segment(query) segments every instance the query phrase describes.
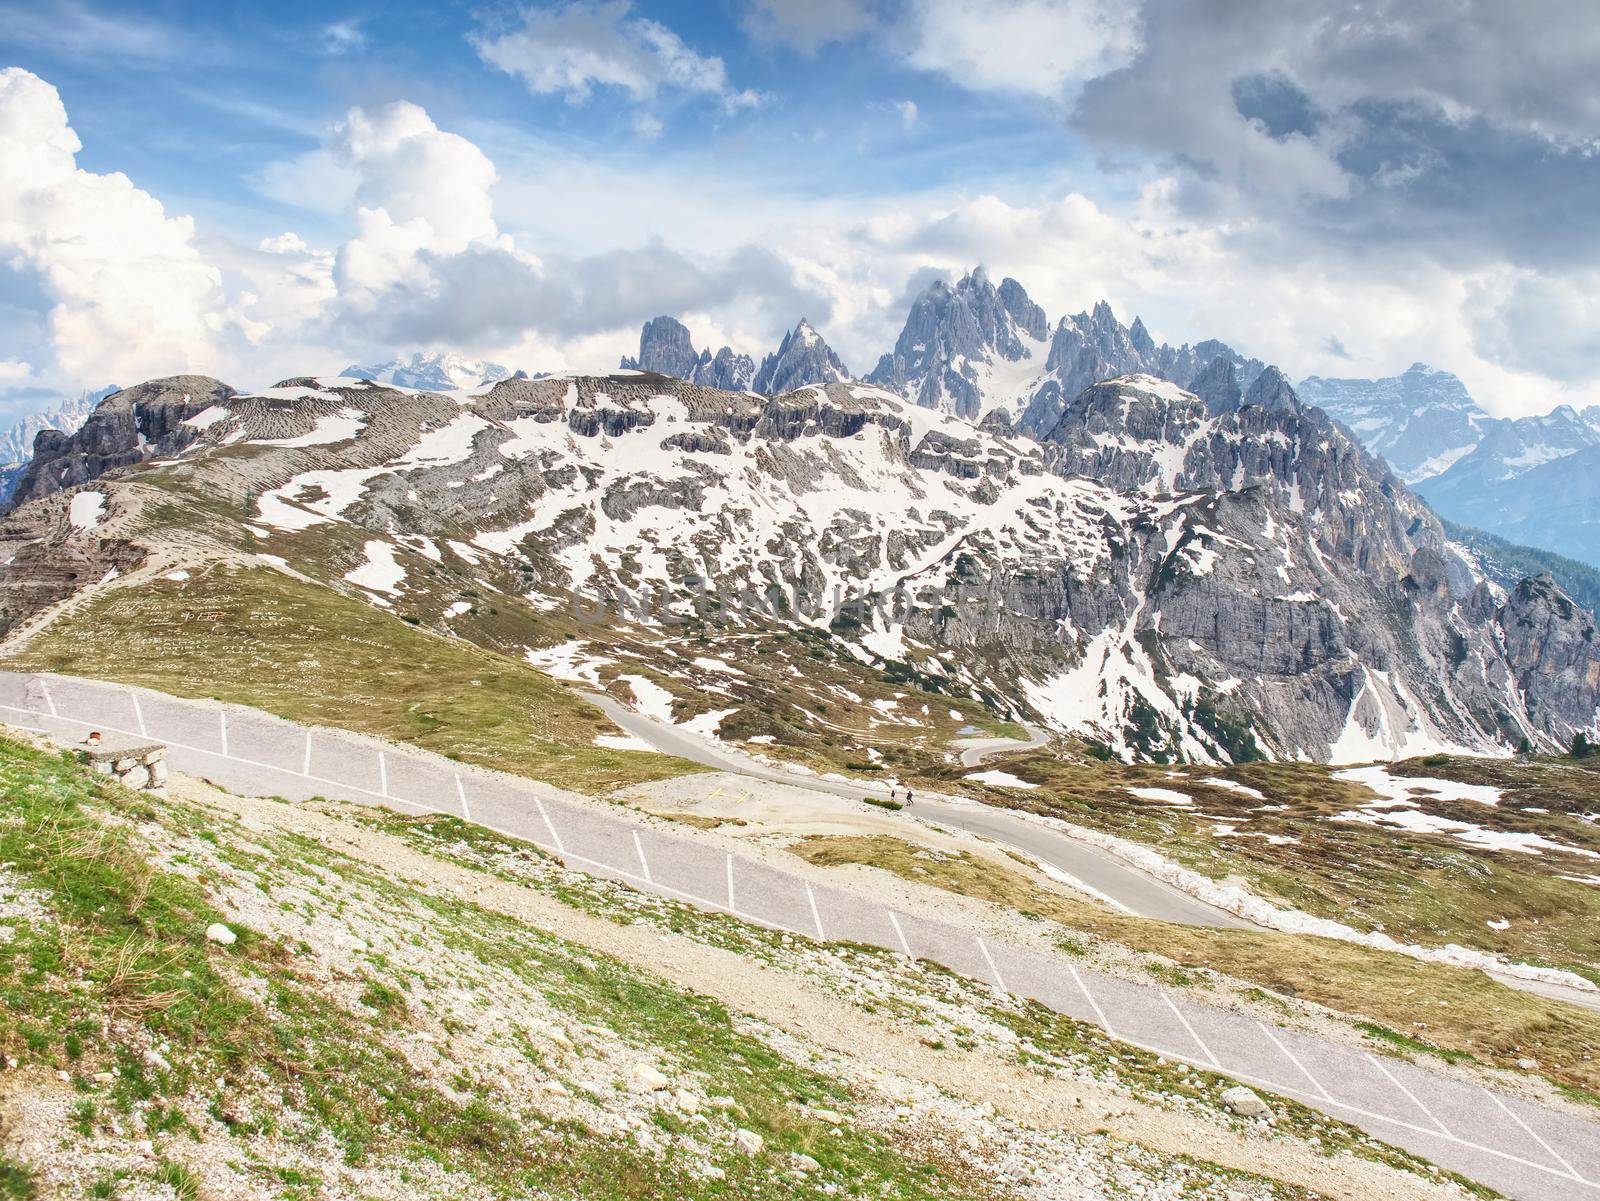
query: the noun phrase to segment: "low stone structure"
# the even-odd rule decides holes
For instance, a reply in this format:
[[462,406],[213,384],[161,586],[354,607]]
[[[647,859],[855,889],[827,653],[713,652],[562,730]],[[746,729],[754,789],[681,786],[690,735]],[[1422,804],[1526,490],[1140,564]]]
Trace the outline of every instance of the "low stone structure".
[[95,773],[111,776],[127,787],[138,789],[160,789],[166,785],[168,777],[167,747],[159,743],[107,740],[94,745],[85,746],[79,754]]

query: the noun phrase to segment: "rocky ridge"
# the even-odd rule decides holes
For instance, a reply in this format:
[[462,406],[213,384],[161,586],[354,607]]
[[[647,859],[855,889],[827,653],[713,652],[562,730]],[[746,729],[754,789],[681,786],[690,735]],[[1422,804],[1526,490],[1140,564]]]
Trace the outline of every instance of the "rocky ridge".
[[847,649],[864,671],[888,671],[1103,744],[1119,757],[1219,761],[1265,755],[1353,761],[1453,747],[1489,751],[1527,740],[1553,747],[1593,725],[1600,667],[1592,620],[1547,583],[1506,591],[1484,579],[1449,542],[1429,510],[1350,436],[1268,369],[1228,408],[1150,375],[1103,380],[1074,399],[1041,442],[973,424],[868,385],[836,382],[769,397],[645,375],[504,381],[476,394],[446,397],[345,380],[296,379],[252,397],[197,378],[157,381],[112,398],[77,442],[40,466],[41,501],[18,508],[1,534],[0,620],[25,617],[30,558],[41,547],[171,544],[183,531],[74,528],[53,489],[95,478],[114,515],[145,478],[200,495],[251,531],[248,543],[307,576],[450,631],[447,601],[429,581],[442,573],[536,615],[580,604],[601,615],[595,637],[618,622],[664,637],[683,620],[695,620],[710,648],[692,673],[662,658],[656,678],[691,705],[741,685],[721,668],[751,628],[808,630]]
[[693,347],[689,330],[680,322],[670,316],[661,316],[646,322],[641,332],[638,358],[623,357],[620,364],[622,369],[640,370],[675,377],[705,386],[731,391],[741,391],[751,388],[756,366],[748,355],[736,354],[726,345],[713,354],[707,349],[697,353]]

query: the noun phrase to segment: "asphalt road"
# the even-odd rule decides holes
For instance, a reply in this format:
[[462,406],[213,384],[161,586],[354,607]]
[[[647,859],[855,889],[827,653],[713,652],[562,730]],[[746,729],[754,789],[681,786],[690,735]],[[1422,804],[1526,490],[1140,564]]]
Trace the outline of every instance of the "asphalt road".
[[936,921],[890,909],[864,889],[843,884],[815,885],[797,874],[722,850],[685,832],[663,830],[626,811],[525,779],[474,769],[421,751],[335,730],[309,729],[250,710],[76,679],[0,673],[0,720],[76,743],[91,726],[110,735],[164,741],[174,769],[206,778],[237,793],[301,800],[323,796],[417,812],[448,812],[546,848],[575,868],[803,936],[857,941],[942,963],[952,970],[1102,1027],[1122,1040],[1309,1104],[1516,1198],[1537,1201],[1600,1200],[1600,1126],[1597,1122],[1434,1072],[1425,1064],[1376,1057],[1357,1047],[1266,1024],[1255,1018],[1079,967],[1069,958],[1045,955],[981,936],[952,918]]
[[[1042,861],[1089,892],[1130,913],[1190,925],[1244,927],[1249,924],[1227,911],[1211,906],[1097,849],[1000,807],[924,794],[915,798],[910,812],[919,818],[985,837]],[[602,709],[618,725],[658,750],[715,769],[859,800],[865,792],[887,796],[888,786],[872,783],[845,783],[792,773],[762,763],[692,733],[640,714],[606,694],[585,692],[581,695]],[[1042,731],[1030,730],[1034,742],[994,738],[966,748],[975,755],[969,767],[1001,749],[1042,745],[1046,738]]]

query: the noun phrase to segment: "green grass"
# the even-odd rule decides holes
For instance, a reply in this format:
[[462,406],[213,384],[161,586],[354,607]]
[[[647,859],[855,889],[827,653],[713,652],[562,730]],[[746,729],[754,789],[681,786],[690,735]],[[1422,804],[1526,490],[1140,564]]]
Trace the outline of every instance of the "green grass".
[[32,1173],[6,1156],[0,1155],[0,1201],[32,1201],[36,1196]]
[[253,706],[292,720],[339,727],[405,742],[474,764],[592,792],[704,770],[670,755],[596,747],[595,735],[616,732],[607,718],[547,676],[519,662],[469,643],[419,630],[364,602],[270,569],[212,566],[188,581],[163,580],[111,591],[53,624],[14,661],[13,667],[111,679],[189,697],[204,697]]
[[[574,1018],[665,1049],[738,1101],[741,1123],[768,1138],[770,1154],[728,1157],[725,1180],[701,1180],[675,1158],[641,1155],[628,1138],[604,1139],[571,1122],[529,1123],[497,1097],[463,1081],[472,1096],[451,1099],[430,1086],[382,1037],[385,1028],[407,1021],[404,970],[375,962],[360,999],[376,1013],[366,1018],[319,993],[288,947],[232,922],[240,941],[226,950],[205,942],[203,929],[221,918],[195,879],[153,866],[131,831],[155,823],[175,836],[210,837],[229,863],[235,858],[199,811],[106,786],[63,759],[0,740],[0,780],[8,820],[0,826],[0,857],[24,886],[48,898],[49,920],[23,923],[0,947],[0,1049],[28,1064],[70,1070],[95,1103],[158,1130],[199,1136],[176,1102],[246,1095],[264,1099],[268,1128],[289,1113],[313,1144],[327,1138],[353,1166],[396,1155],[466,1174],[498,1196],[561,1195],[604,1201],[773,1195],[788,1150],[809,1153],[827,1169],[808,1182],[781,1182],[785,1196],[822,1198],[827,1180],[852,1179],[871,1195],[918,1201],[990,1196],[955,1165],[903,1152],[883,1137],[850,1126],[837,1134],[797,1108],[810,1103],[847,1111],[852,1103],[838,1084],[786,1059],[737,1025],[721,1005],[462,901],[419,897],[310,840],[284,836],[272,841],[268,857],[240,852],[241,863],[289,862],[373,899],[420,905],[430,916],[422,933],[467,954],[487,974],[509,973],[537,988]],[[179,1198],[196,1196],[197,1178],[171,1155],[151,1169]],[[0,1174],[6,1197],[28,1197],[28,1169],[8,1164]],[[171,1069],[153,1070],[134,1050],[148,1040],[166,1047]],[[104,1089],[88,1084],[92,1073],[114,1065],[120,1075]],[[254,979],[265,1000],[257,1001],[229,981]]]

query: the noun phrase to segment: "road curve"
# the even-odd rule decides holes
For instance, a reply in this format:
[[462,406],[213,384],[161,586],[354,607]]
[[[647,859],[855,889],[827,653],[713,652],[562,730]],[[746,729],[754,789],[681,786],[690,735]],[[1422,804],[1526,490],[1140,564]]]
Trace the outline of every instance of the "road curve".
[[932,916],[891,909],[868,889],[848,880],[820,882],[621,809],[530,780],[471,767],[413,748],[335,730],[300,726],[257,711],[82,679],[0,672],[0,720],[72,745],[91,727],[113,736],[166,742],[174,770],[210,779],[237,793],[301,800],[321,796],[407,811],[448,813],[544,848],[579,870],[803,937],[860,942],[940,963],[955,972],[1101,1027],[1124,1042],[1302,1101],[1522,1201],[1600,1201],[1600,1122],[1437,1072],[1426,1063],[1375,1057],[1363,1048],[1289,1029],[1171,992],[1156,983],[1136,983],[977,932],[953,912]]
[[1023,722],[1028,735],[1027,739],[999,738],[973,738],[952,740],[951,745],[960,748],[960,763],[966,767],[980,766],[984,759],[1003,752],[1035,749],[1044,745],[1049,741],[1049,732]]
[[[999,807],[923,793],[915,799],[910,811],[917,818],[981,836],[1041,861],[1088,892],[1129,913],[1183,924],[1240,928],[1249,924],[1231,913],[1204,902],[1058,830]],[[857,800],[866,792],[887,796],[888,786],[874,782],[841,782],[792,773],[752,759],[737,750],[636,712],[610,695],[585,691],[580,694],[607,714],[619,726],[656,749],[718,770]],[[1041,745],[1047,735],[1030,729],[1038,741],[1031,744],[1016,740],[984,740],[979,756],[1013,746]]]

